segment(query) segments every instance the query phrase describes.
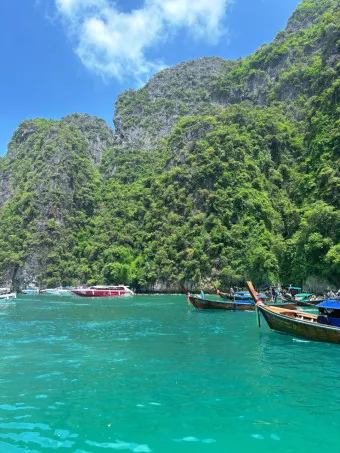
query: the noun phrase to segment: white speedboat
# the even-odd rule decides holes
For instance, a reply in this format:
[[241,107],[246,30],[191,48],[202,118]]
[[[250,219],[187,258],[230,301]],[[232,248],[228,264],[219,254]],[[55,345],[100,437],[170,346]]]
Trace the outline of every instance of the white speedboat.
[[0,300],[7,300],[5,301],[16,299],[17,296],[15,292],[11,293],[3,294],[0,294]]
[[0,295],[2,295],[7,294],[11,292],[10,289],[11,288],[5,287],[1,288],[0,289]]
[[88,288],[77,288],[72,290],[73,293],[79,296],[86,297],[106,297],[129,296],[133,296],[134,292],[126,285],[119,285],[117,286],[111,285],[109,286],[92,286]]
[[68,296],[72,296],[74,295],[70,289],[64,288],[55,288],[53,289],[47,289],[43,291],[45,295],[46,294],[49,295]]
[[39,294],[39,288],[38,288],[34,286],[30,286],[26,288],[21,291],[23,294],[30,294],[32,295]]

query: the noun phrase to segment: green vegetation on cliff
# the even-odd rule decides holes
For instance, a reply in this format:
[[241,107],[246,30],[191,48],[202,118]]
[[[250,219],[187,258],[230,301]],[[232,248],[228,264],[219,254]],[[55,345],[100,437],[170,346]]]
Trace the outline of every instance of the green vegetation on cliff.
[[287,28],[278,34],[273,43],[261,47],[255,54],[237,62],[227,62],[217,58],[185,63],[157,74],[143,89],[125,92],[117,99],[115,116],[116,136],[101,120],[84,115],[72,115],[60,121],[35,120],[23,122],[12,138],[7,156],[0,161],[0,270],[3,280],[21,286],[32,280],[48,285],[83,282],[98,283],[124,282],[142,290],[174,290],[179,279],[197,287],[217,282],[224,286],[241,283],[249,277],[258,285],[277,283],[311,283],[339,284],[340,271],[340,8],[336,0],[304,0],[289,21]]

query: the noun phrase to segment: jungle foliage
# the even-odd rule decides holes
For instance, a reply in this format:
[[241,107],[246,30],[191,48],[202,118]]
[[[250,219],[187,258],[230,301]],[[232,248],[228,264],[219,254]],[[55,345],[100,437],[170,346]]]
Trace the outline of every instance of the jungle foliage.
[[[217,283],[223,287],[243,284],[245,279],[252,279],[256,285],[302,283],[319,277],[333,286],[340,282],[340,9],[336,0],[304,0],[290,20],[286,29],[278,34],[272,44],[263,46],[253,55],[244,60],[226,64],[221,72],[206,80],[206,90],[196,93],[200,104],[207,106],[196,111],[185,107],[194,105],[193,90],[175,92],[180,103],[156,104],[155,117],[144,90],[129,93],[120,103],[132,127],[148,127],[157,138],[157,108],[170,109],[167,115],[176,115],[176,125],[168,136],[159,138],[157,145],[148,149],[131,149],[121,144],[108,143],[101,158],[94,161],[79,115],[76,122],[37,120],[23,123],[13,136],[7,156],[0,161],[0,171],[4,178],[10,175],[11,197],[0,210],[0,271],[3,280],[31,275],[44,285],[88,283],[126,283],[140,290],[176,288],[177,281],[185,281],[196,287]],[[134,112],[146,112],[145,125]]]

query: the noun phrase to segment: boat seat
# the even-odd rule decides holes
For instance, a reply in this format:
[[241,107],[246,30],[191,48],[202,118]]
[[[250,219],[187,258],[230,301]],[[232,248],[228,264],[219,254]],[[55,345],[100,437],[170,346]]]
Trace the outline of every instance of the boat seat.
[[318,322],[322,324],[329,325],[329,321],[327,317],[328,316],[320,315],[319,315],[317,319],[317,323]]
[[295,319],[301,320],[304,321],[313,323],[315,320],[315,318],[313,318],[307,315],[307,316],[298,315]]

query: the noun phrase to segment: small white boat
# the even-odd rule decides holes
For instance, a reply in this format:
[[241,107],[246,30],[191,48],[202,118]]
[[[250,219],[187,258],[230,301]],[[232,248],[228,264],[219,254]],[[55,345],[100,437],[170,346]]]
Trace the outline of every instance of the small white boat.
[[11,288],[5,287],[1,288],[0,289],[0,295],[7,294],[11,292],[10,289]]
[[6,301],[16,299],[17,295],[14,291],[13,293],[1,294],[0,295],[0,300],[8,300]]
[[21,291],[23,294],[39,294],[39,288],[38,288],[34,286],[30,286],[26,288]]
[[51,295],[66,296],[72,296],[74,295],[70,289],[64,288],[56,288],[52,289],[47,289],[42,292],[45,294]]

